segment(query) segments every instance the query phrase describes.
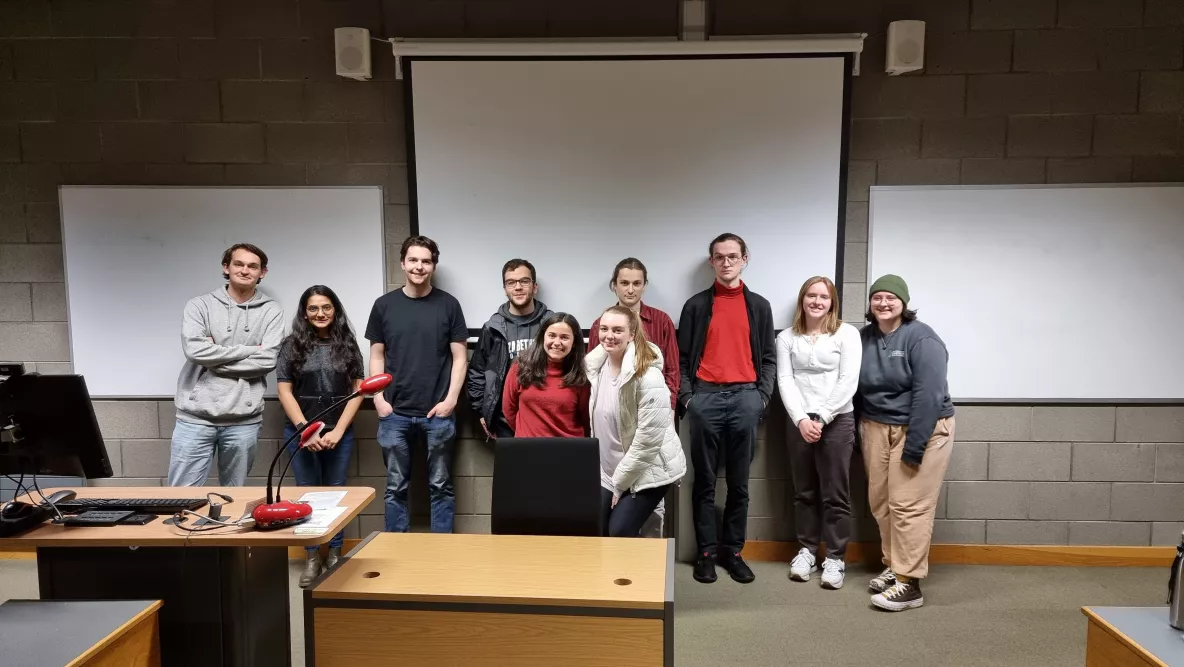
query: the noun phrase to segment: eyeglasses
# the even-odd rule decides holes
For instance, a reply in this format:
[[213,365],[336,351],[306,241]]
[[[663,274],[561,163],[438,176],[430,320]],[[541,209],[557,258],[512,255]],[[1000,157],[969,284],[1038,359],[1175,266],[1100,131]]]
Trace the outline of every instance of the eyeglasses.
[[518,285],[528,288],[534,283],[533,279],[529,278],[524,278],[520,279],[507,279],[503,282],[506,289],[511,289]]
[[715,264],[735,264],[740,262],[744,259],[742,255],[734,254],[728,255],[713,255],[711,259]]
[[331,305],[326,305],[318,307],[314,305],[310,305],[306,307],[306,312],[311,315],[314,315],[319,312],[323,312],[326,314],[330,314],[334,311],[334,307]]

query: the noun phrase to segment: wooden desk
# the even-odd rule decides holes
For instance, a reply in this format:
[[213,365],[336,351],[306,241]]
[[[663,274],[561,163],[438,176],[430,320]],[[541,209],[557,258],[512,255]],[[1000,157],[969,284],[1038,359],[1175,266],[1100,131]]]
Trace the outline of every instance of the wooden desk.
[[[376,492],[370,487],[286,487],[283,495],[292,500],[309,491],[347,491],[341,504],[348,508],[322,535],[294,535],[294,528],[266,531],[232,527],[194,534],[164,523],[165,515],[144,526],[68,527],[46,523],[19,536],[0,539],[0,548],[36,546],[40,597],[44,600],[106,600],[153,599],[165,601],[160,620],[162,662],[166,665],[269,667],[290,665],[290,627],[287,547],[325,544],[372,500]],[[207,492],[220,492],[235,499],[224,505],[222,513],[237,519],[249,503],[266,495],[263,487],[88,487],[75,489],[80,497],[204,498]]]
[[1168,610],[1166,606],[1153,607],[1083,607],[1082,612],[1089,618],[1087,634],[1086,667],[1166,667],[1174,665],[1184,665],[1184,632],[1171,627],[1168,620]]
[[159,667],[161,663],[157,613],[161,606],[161,601],[73,601],[10,600],[0,605],[0,646],[4,667]]
[[456,535],[375,533],[350,553],[343,564],[305,590],[306,666],[319,667],[387,665],[395,655],[401,665],[476,667],[511,665],[515,667],[668,666],[673,665],[673,540],[489,535]]

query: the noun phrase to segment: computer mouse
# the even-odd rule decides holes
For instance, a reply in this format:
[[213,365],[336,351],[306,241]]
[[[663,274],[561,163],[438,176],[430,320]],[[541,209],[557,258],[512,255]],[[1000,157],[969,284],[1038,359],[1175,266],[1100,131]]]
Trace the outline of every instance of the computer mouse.
[[76,492],[72,490],[60,490],[51,494],[46,498],[49,503],[55,504],[61,502],[75,499],[76,495]]
[[17,501],[13,501],[5,504],[0,509],[0,517],[9,518],[16,518],[26,514],[30,506],[25,503]]

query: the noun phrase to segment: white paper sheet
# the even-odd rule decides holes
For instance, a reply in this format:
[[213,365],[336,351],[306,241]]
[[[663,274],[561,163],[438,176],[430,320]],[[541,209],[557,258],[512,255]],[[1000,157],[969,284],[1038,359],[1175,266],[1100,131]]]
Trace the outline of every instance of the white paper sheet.
[[314,509],[309,519],[305,522],[297,526],[294,530],[294,534],[299,535],[319,535],[324,533],[334,521],[344,513],[348,508],[341,506],[329,508],[319,509]]
[[336,508],[348,493],[344,491],[338,492],[328,491],[326,492],[308,492],[299,498],[299,502],[306,502],[311,505],[314,511],[319,510]]

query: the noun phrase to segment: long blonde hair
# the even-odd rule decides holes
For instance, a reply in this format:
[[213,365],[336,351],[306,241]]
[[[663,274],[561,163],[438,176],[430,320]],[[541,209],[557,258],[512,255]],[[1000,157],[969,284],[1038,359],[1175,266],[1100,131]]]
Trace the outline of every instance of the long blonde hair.
[[631,309],[617,304],[605,310],[601,316],[611,313],[626,316],[635,347],[635,372],[639,375],[644,373],[658,358],[646,336],[639,315]]
[[835,283],[825,276],[814,276],[805,281],[800,289],[792,324],[792,330],[795,334],[802,335],[806,334],[806,325],[803,304],[808,290],[814,285],[820,282],[826,285],[831,301],[830,308],[823,318],[823,328],[826,333],[831,335],[835,334],[842,322],[838,315],[839,300]]

